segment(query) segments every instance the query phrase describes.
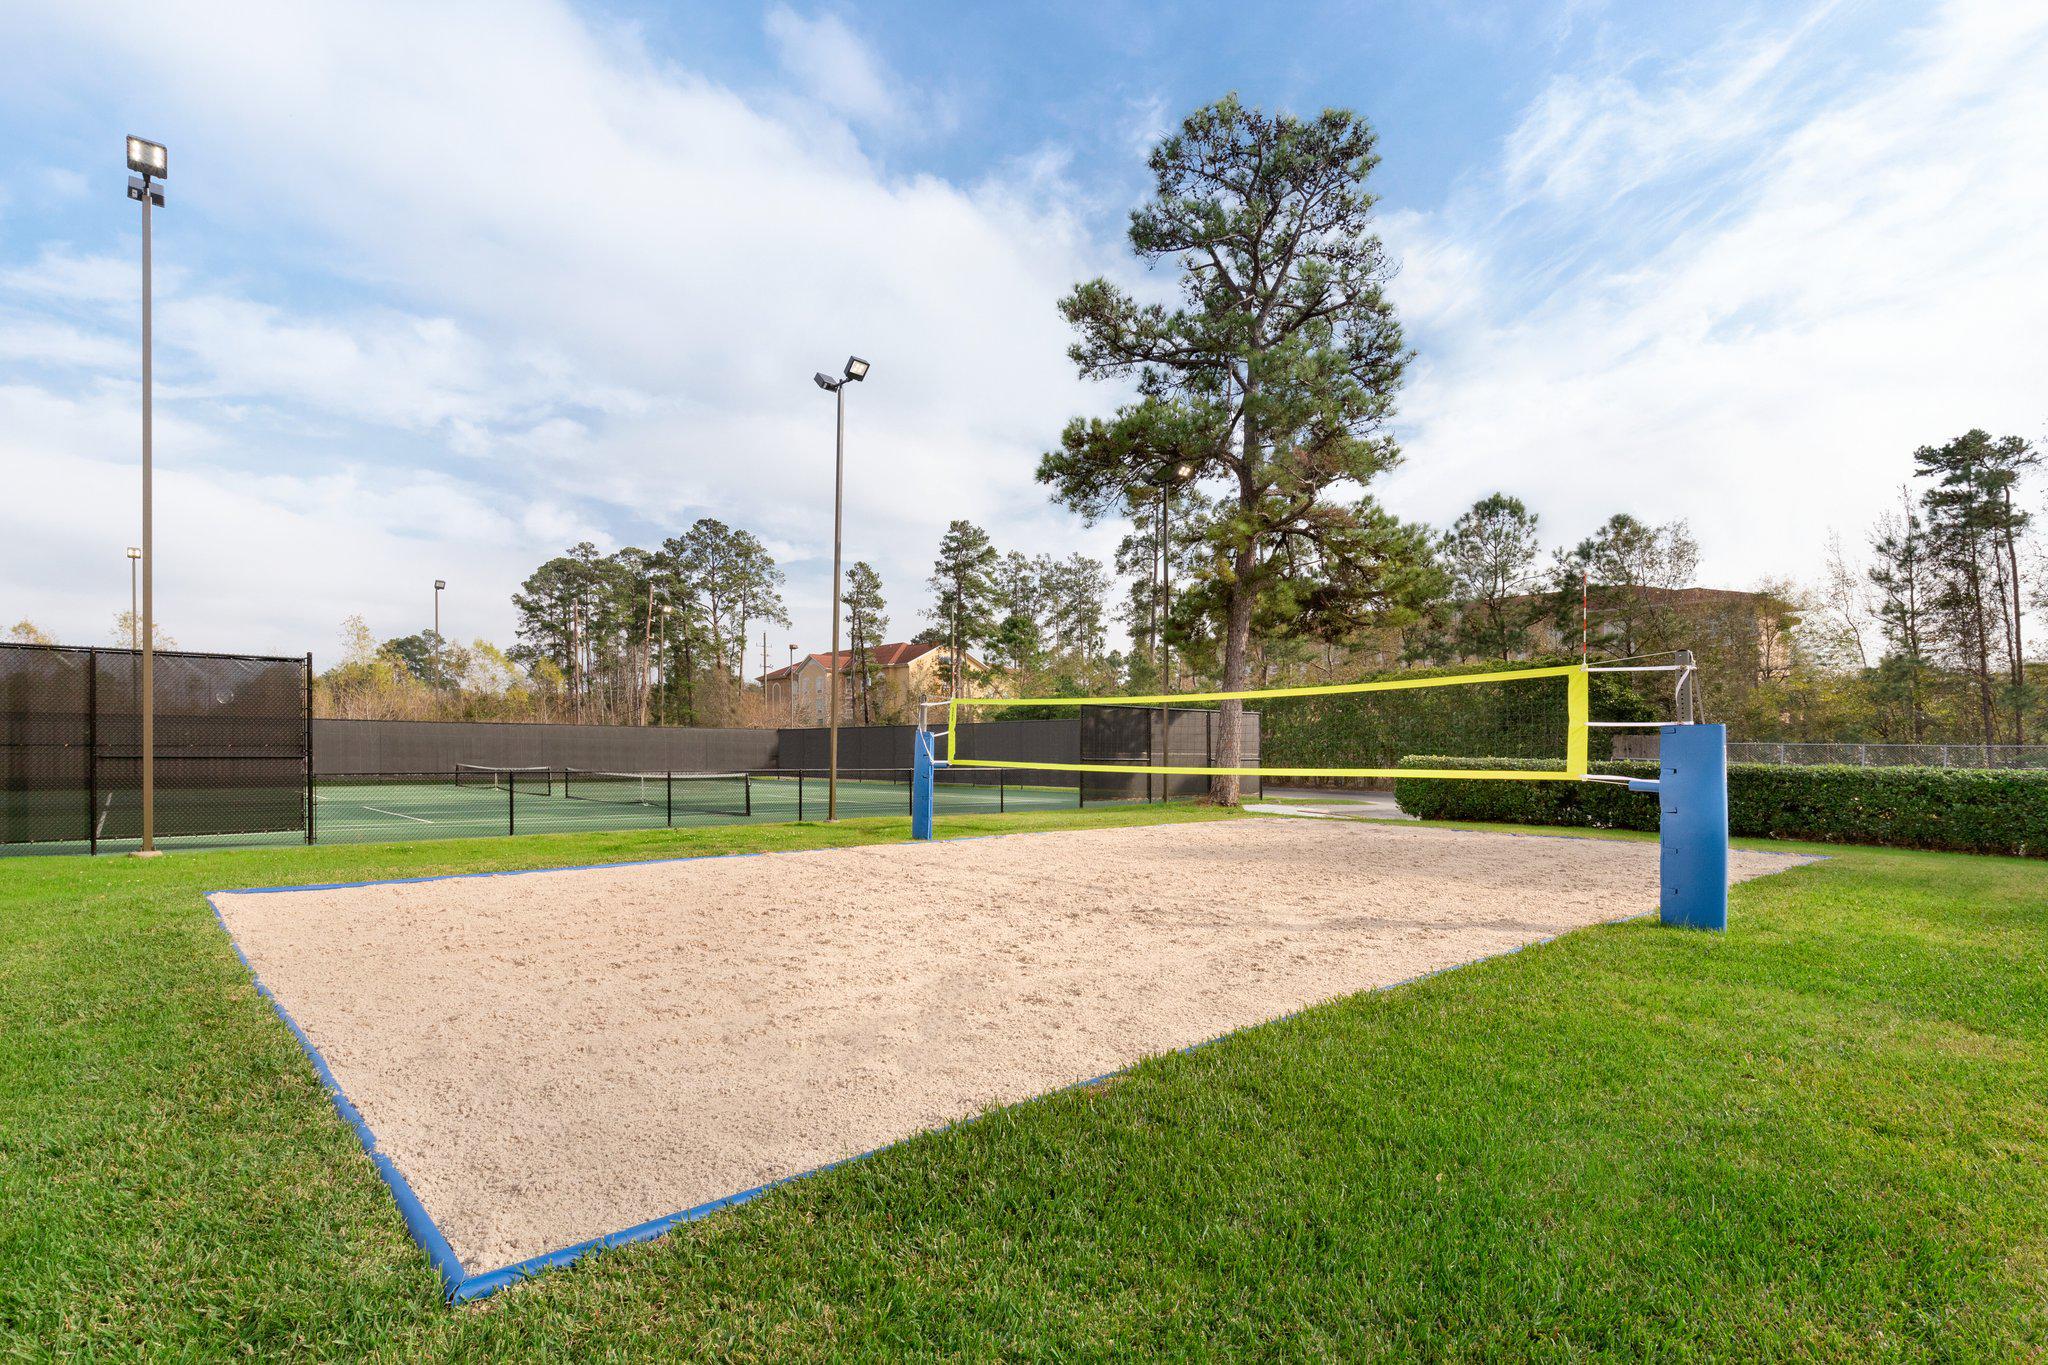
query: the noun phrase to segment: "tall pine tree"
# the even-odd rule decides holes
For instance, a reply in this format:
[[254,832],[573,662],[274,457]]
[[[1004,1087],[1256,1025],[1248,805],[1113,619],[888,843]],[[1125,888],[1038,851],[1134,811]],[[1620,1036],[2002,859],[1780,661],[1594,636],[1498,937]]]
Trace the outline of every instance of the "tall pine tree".
[[[1130,493],[1164,464],[1188,463],[1195,482],[1213,481],[1223,489],[1220,514],[1204,520],[1203,584],[1222,618],[1224,689],[1246,687],[1254,622],[1276,633],[1343,632],[1371,618],[1396,598],[1418,540],[1364,497],[1361,490],[1398,461],[1397,447],[1385,431],[1408,356],[1384,286],[1391,270],[1380,242],[1368,229],[1374,200],[1365,185],[1377,161],[1371,128],[1350,111],[1327,110],[1309,119],[1263,113],[1230,97],[1195,111],[1148,158],[1156,194],[1131,216],[1129,245],[1145,263],[1170,262],[1181,272],[1179,305],[1143,304],[1105,278],[1082,283],[1061,303],[1062,313],[1079,335],[1069,353],[1085,378],[1135,379],[1142,400],[1109,420],[1075,419],[1038,470],[1060,501],[1092,517],[1121,514]],[[1237,702],[1226,702],[1217,766],[1241,763]],[[1239,782],[1232,775],[1213,782],[1215,800],[1235,804]]]

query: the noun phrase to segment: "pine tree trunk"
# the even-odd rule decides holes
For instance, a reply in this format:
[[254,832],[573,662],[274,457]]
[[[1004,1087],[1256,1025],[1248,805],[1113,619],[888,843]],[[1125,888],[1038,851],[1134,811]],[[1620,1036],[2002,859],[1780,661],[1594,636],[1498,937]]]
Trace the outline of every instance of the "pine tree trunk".
[[[1239,550],[1235,563],[1236,579],[1231,585],[1227,617],[1223,685],[1224,692],[1245,689],[1248,676],[1248,646],[1254,591],[1249,582],[1254,565],[1250,548]],[[1242,766],[1241,725],[1243,701],[1233,699],[1220,702],[1218,722],[1222,728],[1215,753],[1215,767],[1230,768]],[[1215,775],[1211,787],[1212,800],[1219,805],[1235,805],[1239,803],[1240,779],[1235,773]]]
[[1975,630],[1974,671],[1977,676],[1984,745],[1988,747],[1995,742],[1995,699],[1992,686],[1989,656],[1988,626],[1985,620],[1981,574],[1972,549],[1972,569],[1968,577]]

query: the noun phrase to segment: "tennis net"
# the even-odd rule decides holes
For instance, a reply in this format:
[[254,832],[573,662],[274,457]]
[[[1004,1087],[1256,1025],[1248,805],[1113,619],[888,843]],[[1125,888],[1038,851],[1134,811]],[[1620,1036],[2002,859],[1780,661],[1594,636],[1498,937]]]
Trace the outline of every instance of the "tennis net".
[[509,788],[517,792],[541,795],[552,794],[554,770],[545,766],[507,767],[457,763],[454,773],[454,784],[459,787],[480,788],[501,792]]
[[570,768],[563,771],[562,794],[566,799],[662,809],[672,818],[676,813],[706,815],[751,816],[751,777],[746,773],[613,772]]

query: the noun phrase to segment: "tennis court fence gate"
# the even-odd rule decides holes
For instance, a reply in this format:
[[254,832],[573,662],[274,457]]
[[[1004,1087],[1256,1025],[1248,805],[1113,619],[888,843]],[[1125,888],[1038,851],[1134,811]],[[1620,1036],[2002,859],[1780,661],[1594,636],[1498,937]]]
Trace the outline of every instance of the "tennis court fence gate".
[[[160,836],[302,832],[309,843],[314,837],[311,750],[312,656],[263,656],[158,650],[154,652],[154,832]],[[139,839],[141,831],[141,654],[131,649],[0,643],[0,843],[80,842],[96,853],[101,842]]]

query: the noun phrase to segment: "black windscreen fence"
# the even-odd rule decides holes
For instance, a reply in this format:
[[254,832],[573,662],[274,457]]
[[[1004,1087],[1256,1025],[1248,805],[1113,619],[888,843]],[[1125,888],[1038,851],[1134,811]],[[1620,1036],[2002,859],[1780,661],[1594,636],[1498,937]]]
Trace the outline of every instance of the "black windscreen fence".
[[[1079,708],[1079,761],[1091,764],[1121,764],[1152,767],[1214,767],[1224,719],[1220,711],[1195,709],[1104,705]],[[1082,773],[1083,804],[1115,802],[1198,799],[1208,794],[1212,778],[1202,775],[1136,771],[1129,773]],[[1247,713],[1243,722],[1245,739],[1240,751],[1239,766],[1258,765],[1257,715]],[[1246,776],[1240,785],[1247,796],[1259,792],[1259,778]]]
[[[154,833],[160,837],[303,832],[310,838],[310,656],[293,658],[157,651],[153,653]],[[142,820],[141,655],[129,649],[0,644],[0,843],[76,843],[96,852],[100,843],[139,840]]]

